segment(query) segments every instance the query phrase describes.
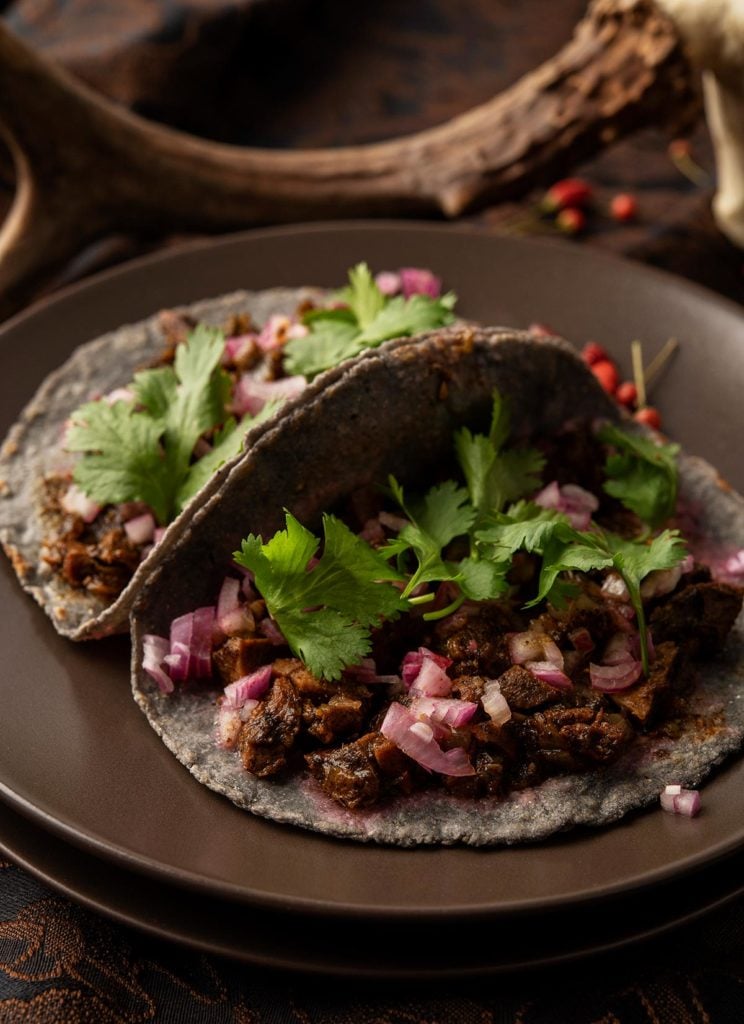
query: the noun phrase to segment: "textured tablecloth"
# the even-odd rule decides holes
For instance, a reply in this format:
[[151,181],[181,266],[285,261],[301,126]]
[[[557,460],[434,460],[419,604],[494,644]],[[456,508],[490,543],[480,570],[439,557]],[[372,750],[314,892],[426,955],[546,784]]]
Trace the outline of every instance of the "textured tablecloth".
[[[60,60],[95,87],[143,114],[219,140],[274,146],[325,145],[370,141],[434,124],[485,99],[546,58],[562,44],[585,7],[582,0],[467,0],[359,3],[346,0],[218,0],[41,3],[25,0],[0,6],[13,29]],[[739,1024],[744,1017],[744,902],[734,901],[686,927],[626,952],[559,969],[443,985],[343,982],[276,973],[187,950],[108,921],[48,889],[15,865],[0,861],[0,1022],[232,1022],[260,1024],[365,1022],[563,1024]],[[648,131],[613,148],[580,171],[596,185],[598,210],[579,244],[608,249],[685,275],[744,302],[743,258],[715,230],[708,208],[713,181],[692,185],[670,162],[663,133]],[[67,271],[66,280],[163,242],[128,238],[96,247]],[[536,197],[483,212],[477,219],[495,231],[520,231]],[[612,194],[622,190],[636,193],[641,211],[635,223],[619,226],[603,213]],[[691,133],[695,156],[710,172],[713,166],[703,126]],[[0,160],[0,209],[10,201],[11,182],[8,160]]]

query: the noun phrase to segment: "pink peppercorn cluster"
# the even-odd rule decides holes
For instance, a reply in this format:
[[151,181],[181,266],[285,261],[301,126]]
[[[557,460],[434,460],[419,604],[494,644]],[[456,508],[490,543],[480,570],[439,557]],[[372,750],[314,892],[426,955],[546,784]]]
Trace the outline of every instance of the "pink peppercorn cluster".
[[617,365],[611,358],[603,347],[596,342],[590,341],[582,349],[582,358],[601,385],[603,389],[621,405],[632,412],[634,419],[657,430],[661,429],[661,417],[657,408],[646,405],[639,408],[636,385],[631,381],[622,381]]
[[[594,200],[594,193],[590,184],[581,178],[565,178],[553,184],[543,197],[539,205],[540,212],[546,216],[553,217],[556,228],[565,234],[574,235],[580,234],[588,225],[588,213],[592,208]],[[638,212],[638,204],[634,196],[628,193],[618,193],[611,199],[608,211],[613,220],[620,222],[635,220]]]

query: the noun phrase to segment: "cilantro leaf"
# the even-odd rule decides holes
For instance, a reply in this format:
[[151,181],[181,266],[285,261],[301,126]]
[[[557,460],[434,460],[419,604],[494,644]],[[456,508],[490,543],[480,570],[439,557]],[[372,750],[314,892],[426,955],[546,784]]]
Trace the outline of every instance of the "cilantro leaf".
[[[161,525],[169,522],[186,500],[198,480],[205,479],[203,470],[196,471],[192,483],[188,484],[194,447],[200,435],[224,422],[230,380],[219,365],[225,344],[223,333],[207,327],[198,327],[176,351],[174,366],[142,371],[136,374],[132,386],[135,401],[109,403],[103,400],[84,405],[73,413],[66,443],[67,450],[81,454],[74,471],[74,480],[89,497],[101,504],[142,501],[150,505]],[[227,434],[223,432],[219,441],[228,447]]]
[[495,513],[499,513],[507,502],[515,500],[538,489],[541,483],[540,474],[545,463],[544,457],[535,449],[502,449],[509,433],[509,418],[508,407],[496,390],[493,396],[493,409],[491,427],[488,435],[474,434],[465,426],[455,433],[455,449],[466,480],[471,501],[478,514],[481,525]]
[[284,364],[287,372],[311,377],[390,339],[414,334],[448,324],[454,320],[453,309],[456,299],[452,293],[435,299],[424,295],[415,295],[407,299],[401,296],[388,299],[380,291],[367,265],[362,262],[349,272],[349,285],[338,294],[339,300],[346,304],[346,309],[314,310],[303,318],[310,332],[305,337],[290,339],[284,347]]
[[609,455],[606,461],[605,470],[609,479],[604,484],[605,492],[618,499],[652,529],[657,529],[675,512],[677,493],[677,471],[676,458],[680,447],[675,444],[658,444],[640,435],[628,433],[609,423],[603,425],[598,434],[600,441],[617,449],[616,453]]
[[559,527],[565,528],[569,524],[566,516],[554,509],[547,509],[530,502],[523,501],[511,506],[508,512],[495,516],[490,526],[476,532],[476,538],[480,545],[490,545],[495,556],[508,561],[519,550],[530,552],[542,551],[548,541]]
[[458,563],[456,579],[465,597],[475,601],[484,601],[496,599],[504,594],[508,588],[506,576],[509,566],[508,562],[501,563],[494,561],[465,558]]
[[111,502],[143,501],[150,505],[161,523],[166,521],[170,507],[173,481],[160,444],[162,427],[160,423],[135,412],[132,403],[122,401],[109,404],[103,400],[82,405],[72,416],[66,439],[68,451],[86,453],[76,464],[73,475],[75,482],[83,491],[101,504]]
[[324,550],[319,562],[308,572],[308,564],[318,551],[321,541],[286,512],[286,527],[265,544],[253,535],[243,540],[241,550],[234,553],[235,561],[254,572],[256,585],[291,648],[316,675],[331,680],[339,678],[344,668],[359,661],[369,652],[371,643],[369,630],[383,619],[395,617],[402,608],[400,591],[390,583],[402,578],[382,556],[349,530],[341,521],[330,515],[323,516]]
[[220,467],[238,455],[242,450],[247,432],[273,415],[282,404],[282,400],[268,401],[255,416],[246,415],[238,422],[231,416],[214,436],[211,450],[190,465],[186,476],[178,491],[176,499],[178,511],[182,510],[191,498],[197,494]]
[[390,476],[390,483],[393,494],[410,521],[399,533],[393,546],[383,549],[384,554],[400,554],[408,550],[412,551],[418,564],[403,593],[405,598],[421,583],[455,579],[459,570],[443,560],[443,549],[456,537],[467,534],[474,520],[474,512],[469,504],[466,490],[450,480],[431,488],[423,500],[409,509],[406,504],[403,489],[394,478]]

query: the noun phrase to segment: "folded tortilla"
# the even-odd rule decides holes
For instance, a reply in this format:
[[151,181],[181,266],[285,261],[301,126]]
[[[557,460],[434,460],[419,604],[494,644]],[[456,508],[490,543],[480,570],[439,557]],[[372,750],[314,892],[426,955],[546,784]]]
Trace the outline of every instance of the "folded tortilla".
[[[257,429],[248,450],[204,501],[189,508],[167,559],[160,559],[132,612],[134,696],[156,732],[197,780],[255,814],[340,837],[410,846],[428,843],[504,844],[539,839],[575,825],[603,825],[657,799],[667,783],[694,786],[720,761],[740,746],[744,737],[744,701],[738,700],[744,680],[744,637],[741,620],[728,640],[725,656],[706,665],[694,701],[694,710],[678,738],[639,737],[613,766],[549,779],[539,786],[506,797],[469,800],[441,790],[428,790],[364,811],[348,811],[323,794],[309,776],[263,780],[245,771],[236,752],[217,748],[214,733],[215,700],[222,690],[208,684],[188,684],[164,696],[141,666],[145,634],[167,635],[173,618],[213,601],[241,538],[252,532],[267,539],[284,525],[284,508],[312,529],[344,497],[392,473],[407,486],[431,479],[431,470],[451,455],[453,430],[461,425],[487,432],[494,388],[510,399],[513,439],[557,431],[568,419],[621,418],[618,411],[568,344],[507,330],[452,328],[390,343],[364,355],[352,366],[333,371],[321,388],[314,386],[278,420]],[[722,484],[714,470],[698,458],[682,457],[680,476],[681,497],[700,508],[705,536],[714,544],[744,547],[744,500]]]
[[[75,640],[89,639],[127,630],[131,605],[158,559],[167,559],[178,532],[176,519],[167,529],[156,549],[141,562],[129,585],[112,604],[83,589],[73,587],[47,566],[41,556],[42,543],[50,531],[43,518],[42,481],[47,474],[66,471],[74,465],[74,457],[64,452],[62,443],[65,421],[74,410],[89,399],[130,384],[135,372],[155,360],[163,351],[164,339],[158,315],[123,327],[79,347],[66,362],[46,379],[9,433],[0,450],[0,540],[22,584],[51,618],[58,632]],[[260,326],[275,314],[292,315],[303,300],[321,301],[327,293],[311,288],[278,288],[255,292],[242,291],[179,308],[176,312],[187,314],[197,321],[220,327],[231,316],[245,312]],[[219,489],[229,467],[223,466],[194,500],[197,504]]]

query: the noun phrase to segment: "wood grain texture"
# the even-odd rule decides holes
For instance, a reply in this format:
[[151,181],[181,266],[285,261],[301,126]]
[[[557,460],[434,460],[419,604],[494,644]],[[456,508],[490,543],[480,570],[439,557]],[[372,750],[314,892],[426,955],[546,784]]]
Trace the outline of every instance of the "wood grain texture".
[[16,167],[17,192],[0,237],[0,317],[24,303],[40,283],[88,243],[112,232],[223,231],[254,224],[364,215],[443,215],[452,218],[495,201],[518,195],[645,124],[663,121],[694,103],[691,70],[673,26],[649,0],[595,0],[570,40],[556,55],[495,98],[439,126],[386,142],[327,150],[274,151],[212,143],[151,123],[101,98],[22,43],[6,28],[0,29],[0,125]]

